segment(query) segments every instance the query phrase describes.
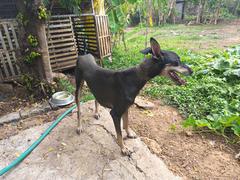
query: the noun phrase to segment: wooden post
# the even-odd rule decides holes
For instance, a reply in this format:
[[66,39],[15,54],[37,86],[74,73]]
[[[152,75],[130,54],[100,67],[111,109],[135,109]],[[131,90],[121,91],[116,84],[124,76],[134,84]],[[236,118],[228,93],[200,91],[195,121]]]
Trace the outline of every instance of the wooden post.
[[40,73],[41,78],[47,80],[49,82],[51,82],[53,80],[51,64],[50,65],[50,60],[48,50],[48,45],[46,35],[45,24],[41,23],[42,24],[38,24],[35,26],[37,29],[36,34],[38,38],[39,46],[41,54],[41,64],[42,68],[38,69],[40,70],[39,75]]
[[[34,20],[35,27],[34,25],[35,30],[39,45],[39,47],[41,54],[41,60],[39,64],[41,68],[38,69],[40,76],[41,79],[44,79],[48,81],[48,82],[52,82],[53,79],[52,72],[49,55],[48,50],[48,45],[47,41],[45,25],[45,21],[43,20],[39,20],[38,17],[35,17],[35,22]],[[34,0],[35,7],[36,9],[43,4],[42,0]]]
[[28,25],[24,28],[24,32],[22,32],[22,36],[21,39],[23,42],[22,41],[21,45],[23,49],[27,48],[27,38],[29,34],[32,34],[37,37],[38,41],[38,46],[37,50],[41,55],[41,56],[37,61],[37,62],[33,64],[32,70],[29,70],[41,79],[45,79],[49,82],[51,82],[53,78],[52,76],[52,72],[48,50],[48,46],[45,27],[45,21],[43,20],[39,20],[38,17],[38,8],[43,4],[42,1],[44,0],[35,0],[31,2],[27,2],[32,4],[28,5],[31,7],[26,7],[26,5],[24,5],[24,0],[18,0],[17,3],[18,11],[25,15],[26,15],[29,21]]

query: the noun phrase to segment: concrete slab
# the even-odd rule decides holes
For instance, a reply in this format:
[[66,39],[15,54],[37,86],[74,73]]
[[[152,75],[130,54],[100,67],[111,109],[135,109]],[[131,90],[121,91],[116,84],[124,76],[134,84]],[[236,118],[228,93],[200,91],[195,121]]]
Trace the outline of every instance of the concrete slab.
[[[131,157],[125,157],[121,155],[120,149],[115,140],[115,133],[113,123],[107,110],[103,108],[100,108],[101,117],[98,121],[93,118],[93,102],[83,104],[82,111],[84,123],[84,132],[79,136],[75,133],[76,125],[76,114],[75,112],[64,119],[40,145],[19,165],[11,171],[0,178],[9,180],[13,179],[24,180],[72,179],[81,179],[88,180],[100,179],[113,180],[124,179],[128,180],[135,179],[139,180],[144,179],[150,179],[157,180],[161,179],[166,180],[182,179],[173,174],[166,166],[162,160],[150,152],[145,144],[138,138],[125,140],[127,146],[134,151]],[[0,169],[7,165],[21,153],[29,147],[51,123],[48,123],[41,126],[31,128],[7,139],[0,141]]]

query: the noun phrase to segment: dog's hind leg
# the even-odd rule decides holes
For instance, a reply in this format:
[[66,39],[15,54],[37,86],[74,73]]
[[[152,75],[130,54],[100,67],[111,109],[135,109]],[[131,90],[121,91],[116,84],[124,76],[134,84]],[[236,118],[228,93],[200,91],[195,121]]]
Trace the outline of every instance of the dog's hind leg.
[[123,127],[125,130],[127,134],[127,137],[130,138],[136,138],[137,137],[132,131],[129,127],[128,124],[129,126],[128,112],[128,108],[123,115],[122,117],[123,121]]
[[81,110],[80,101],[81,92],[83,85],[84,82],[78,69],[77,67],[76,72],[75,78],[76,80],[76,84],[75,99],[77,106],[77,127],[76,131],[78,135],[79,133],[79,136],[82,130],[81,117],[80,118],[81,114]]
[[99,119],[100,118],[99,107],[99,102],[98,104],[97,100],[95,100],[95,112],[94,117],[95,119]]

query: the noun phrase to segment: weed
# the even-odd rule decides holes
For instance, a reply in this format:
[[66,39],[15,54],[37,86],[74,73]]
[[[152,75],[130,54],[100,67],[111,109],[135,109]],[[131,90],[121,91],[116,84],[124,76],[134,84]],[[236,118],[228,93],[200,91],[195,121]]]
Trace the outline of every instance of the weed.
[[75,89],[75,88],[68,79],[67,79],[60,78],[56,80],[57,86],[57,90],[60,91],[66,91],[72,94],[74,93]]

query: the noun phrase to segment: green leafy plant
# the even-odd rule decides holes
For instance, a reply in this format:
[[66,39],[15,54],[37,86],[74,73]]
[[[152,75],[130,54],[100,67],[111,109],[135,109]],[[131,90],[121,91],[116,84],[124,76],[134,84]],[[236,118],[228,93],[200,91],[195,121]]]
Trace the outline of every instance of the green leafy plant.
[[40,5],[42,6],[39,6],[38,13],[38,19],[43,20],[47,20],[49,15],[48,14],[47,10],[44,5]]
[[72,94],[74,93],[75,89],[75,88],[68,79],[59,78],[58,80],[57,78],[57,82],[56,80],[57,84],[58,90],[62,91],[66,91]]
[[27,40],[30,46],[33,47],[37,47],[38,45],[38,41],[36,37],[32,35],[29,35],[27,38]]
[[19,25],[20,24],[22,26],[28,26],[26,25],[30,22],[29,21],[26,16],[25,17],[22,13],[18,13],[16,17],[16,19]]
[[[205,63],[199,65],[198,70],[193,76],[188,78],[188,85],[183,87],[168,85],[170,84],[162,83],[161,79],[157,81],[155,79],[156,84],[153,85],[145,90],[145,94],[146,94],[152,97],[163,97],[167,103],[178,107],[181,113],[188,119],[183,123],[185,127],[190,126],[197,128],[207,128],[215,132],[225,135],[233,133],[238,136],[240,136],[239,130],[240,126],[240,120],[239,116],[240,108],[240,93],[239,89],[240,77],[238,73],[240,64],[239,59],[239,47],[237,46],[219,54],[215,54],[211,59],[209,64],[209,58],[205,58]],[[159,84],[167,84],[160,87]]]
[[34,76],[30,74],[22,74],[20,78],[18,83],[22,85],[26,90],[28,95],[26,96],[29,98],[34,101],[35,100],[37,99],[48,98],[56,91],[56,87],[54,85],[47,82],[41,80]]
[[24,61],[25,62],[28,64],[32,64],[34,60],[38,59],[37,58],[41,56],[41,54],[35,51],[31,51],[30,53],[25,56]]

